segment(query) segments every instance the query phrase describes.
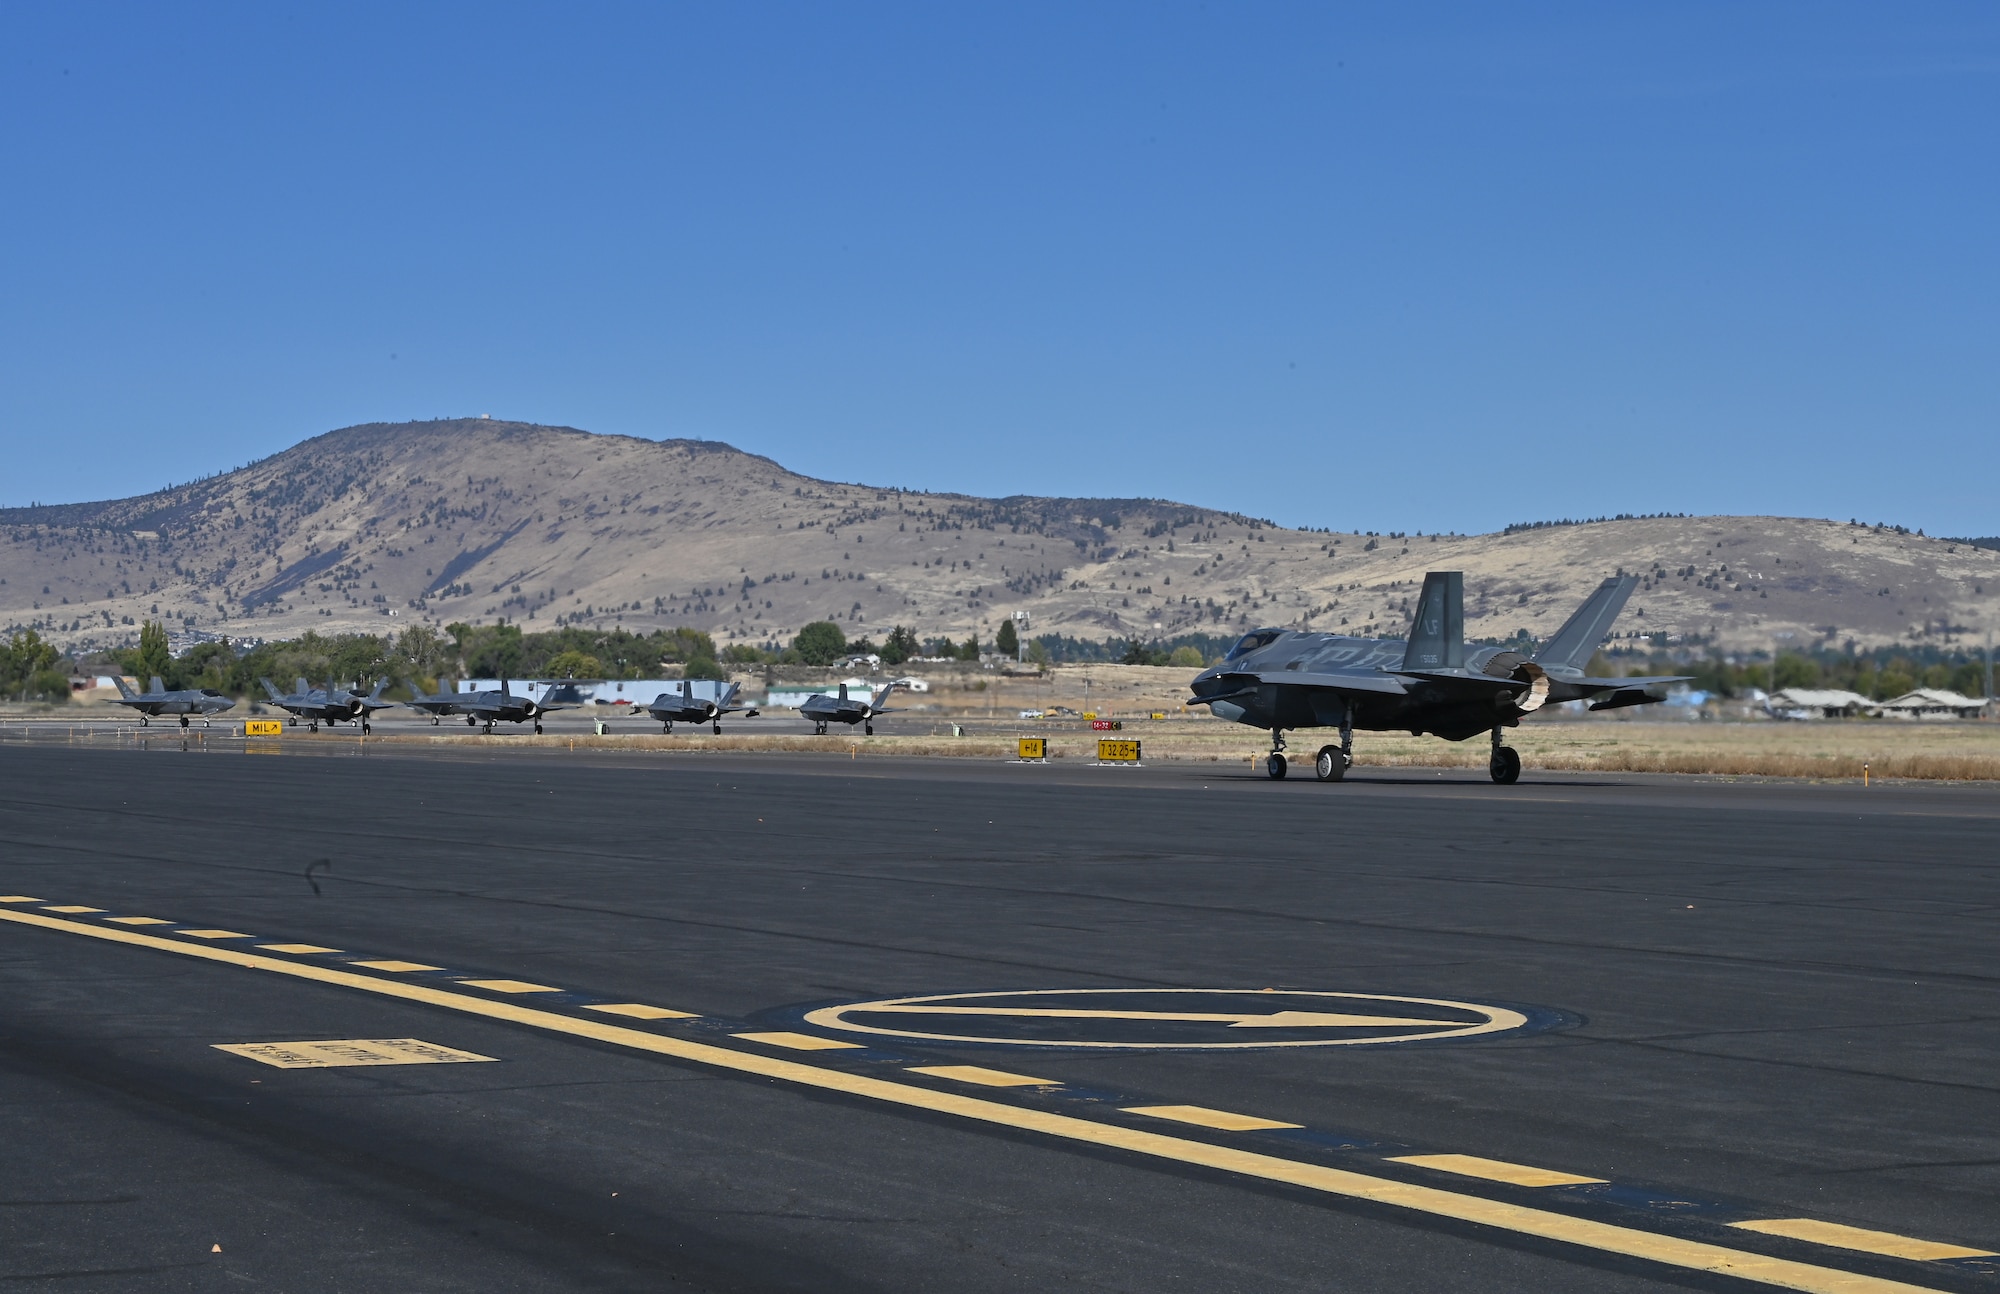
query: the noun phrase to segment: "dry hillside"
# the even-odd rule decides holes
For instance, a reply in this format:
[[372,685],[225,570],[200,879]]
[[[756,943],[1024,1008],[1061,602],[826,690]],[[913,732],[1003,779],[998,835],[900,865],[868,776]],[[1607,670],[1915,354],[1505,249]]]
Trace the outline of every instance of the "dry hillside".
[[1743,648],[1852,638],[1865,645],[1980,635],[1999,618],[2000,553],[1838,522],[1768,517],[1642,518],[1465,537],[1373,538],[1355,533],[1298,531],[1190,505],[1145,499],[983,498],[817,481],[717,442],[643,440],[497,420],[362,425],[328,433],[234,472],[128,500],[0,510],[0,625],[35,626],[61,643],[87,648],[129,641],[142,618],[237,636],[286,637],[308,629],[386,631],[410,622],[514,620],[532,629],[570,622],[637,629],[693,624],[727,641],[785,640],[808,620],[834,618],[853,636],[907,623],[921,634],[990,635],[1010,612],[1029,610],[1034,630],[1094,638],[1229,632],[1258,623],[1398,634],[1426,569],[1466,571],[1468,635],[1547,634],[1603,576],[1624,568],[1647,576],[1619,630],[1705,636]]

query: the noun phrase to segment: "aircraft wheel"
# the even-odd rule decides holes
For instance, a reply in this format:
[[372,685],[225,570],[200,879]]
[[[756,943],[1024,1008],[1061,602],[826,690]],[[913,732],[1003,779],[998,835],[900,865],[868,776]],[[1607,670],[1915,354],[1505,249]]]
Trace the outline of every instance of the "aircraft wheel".
[[434,714],[432,721],[434,726],[438,726],[441,721],[439,717]]
[[150,721],[148,716],[142,715],[140,721],[142,727],[149,726]]
[[361,724],[361,730],[364,734],[372,731],[369,721],[363,720]]
[[466,718],[467,727],[473,727],[477,726],[478,721],[476,717],[477,716],[469,715]]
[[817,723],[815,729],[815,735],[825,735],[827,730],[825,723]]
[[1338,746],[1324,746],[1317,752],[1314,767],[1316,777],[1322,781],[1343,781],[1347,766],[1345,757]]
[[1288,770],[1288,761],[1283,754],[1273,752],[1267,758],[1266,768],[1268,777],[1273,780],[1281,780],[1286,777]]
[[538,720],[534,726],[534,733],[537,735],[543,735],[543,726]]
[[714,735],[720,735],[722,731],[721,724],[717,722],[712,725],[712,731]]
[[189,726],[189,719],[184,715],[179,717],[179,724],[185,731]]
[[1489,767],[1490,776],[1495,783],[1503,785],[1511,785],[1518,781],[1521,771],[1521,762],[1517,751],[1510,747],[1502,746],[1495,748]]
[[872,723],[864,723],[864,731],[865,735],[873,736],[873,730]]

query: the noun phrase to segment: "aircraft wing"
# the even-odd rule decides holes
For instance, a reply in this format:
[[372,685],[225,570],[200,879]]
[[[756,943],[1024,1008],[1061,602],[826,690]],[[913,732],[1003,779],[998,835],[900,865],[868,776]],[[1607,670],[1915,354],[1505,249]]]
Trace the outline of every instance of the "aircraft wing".
[[1551,702],[1590,699],[1592,711],[1619,708],[1664,700],[1671,684],[1692,681],[1692,676],[1645,676],[1647,677],[1551,679]]
[[1491,675],[1402,670],[1396,672],[1397,676],[1421,680],[1428,684],[1440,686],[1447,692],[1458,695],[1490,696],[1496,692],[1520,692],[1531,686],[1526,680]]
[[1255,673],[1234,673],[1220,676],[1227,689],[1214,695],[1191,698],[1188,704],[1207,704],[1253,696],[1261,685],[1325,688],[1343,692],[1400,695],[1408,693],[1409,687],[1399,676],[1382,673],[1324,673],[1284,670]]

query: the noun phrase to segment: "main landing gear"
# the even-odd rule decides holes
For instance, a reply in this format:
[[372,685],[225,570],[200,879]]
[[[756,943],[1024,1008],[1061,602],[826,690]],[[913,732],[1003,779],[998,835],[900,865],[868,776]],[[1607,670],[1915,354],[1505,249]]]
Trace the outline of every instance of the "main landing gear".
[[867,735],[872,736],[874,731],[872,726],[872,722],[866,722],[864,725],[864,734]]
[[1497,726],[1491,731],[1492,751],[1489,763],[1489,773],[1495,784],[1510,785],[1518,782],[1521,772],[1521,761],[1517,751],[1502,744],[1504,728]]
[[189,728],[190,724],[189,718],[185,715],[179,716],[179,723],[184,731]]
[[815,725],[815,735],[826,735],[827,731],[827,724],[823,721],[817,721]]
[[723,730],[719,721],[715,721],[712,726],[712,733],[715,735],[720,735]]
[[663,733],[671,735],[673,728],[672,720],[663,720]]

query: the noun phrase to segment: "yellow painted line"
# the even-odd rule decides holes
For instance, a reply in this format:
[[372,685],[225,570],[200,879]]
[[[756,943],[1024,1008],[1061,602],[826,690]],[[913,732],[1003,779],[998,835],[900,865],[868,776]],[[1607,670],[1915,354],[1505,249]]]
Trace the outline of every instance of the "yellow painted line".
[[1735,1228],[1876,1254],[1923,1261],[1998,1256],[1992,1251],[1902,1236],[1897,1234],[1802,1218],[1753,1220],[1729,1224]]
[[35,896],[11,895],[9,896],[0,896],[0,903],[39,903],[43,901]]
[[284,953],[302,955],[339,953],[339,949],[304,943],[275,943],[257,945],[262,949]]
[[45,911],[68,914],[84,914],[103,913],[105,909],[79,905],[59,905],[44,907]]
[[123,925],[140,926],[163,925],[175,924],[167,919],[139,916],[107,918],[113,923]]
[[1228,1131],[1243,1131],[1269,1129],[1298,1128],[1303,1125],[1189,1105],[1162,1105],[1164,1106],[1126,1107],[1126,1112]]
[[638,1003],[607,1003],[586,1006],[588,1010],[641,1019],[655,1019],[678,1018],[686,1019],[699,1018],[697,1014]]
[[825,1050],[859,1048],[860,1044],[786,1031],[736,1033],[731,1036],[749,1041],[798,1050]]
[[1461,1154],[1432,1154],[1392,1157],[1389,1161],[1424,1167],[1471,1177],[1528,1187],[1541,1187],[1602,1183],[1607,1180]]
[[196,944],[16,910],[0,909],[0,920],[281,975],[605,1043],[718,1069],[776,1080],[1178,1163],[1192,1164],[1343,1198],[1359,1200],[1695,1271],[1714,1273],[1810,1294],[1937,1294],[1926,1287],[1446,1190],[1048,1111],[1019,1108],[993,1100],[838,1070],[465,994],[428,984],[379,978],[309,962],[291,961],[228,948]]
[[442,970],[442,967],[393,959],[363,960],[348,963],[350,965],[367,969],[393,973],[435,971]]
[[1062,1082],[969,1065],[946,1065],[942,1066],[909,1066],[909,1072],[991,1087],[1060,1086]]
[[456,982],[462,985],[501,993],[518,994],[561,992],[559,988],[514,979],[463,979]]
[[256,937],[245,933],[216,929],[184,929],[176,932],[184,936],[205,939],[250,939]]

